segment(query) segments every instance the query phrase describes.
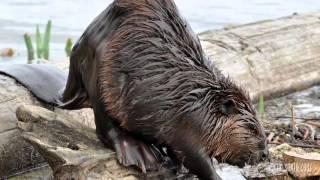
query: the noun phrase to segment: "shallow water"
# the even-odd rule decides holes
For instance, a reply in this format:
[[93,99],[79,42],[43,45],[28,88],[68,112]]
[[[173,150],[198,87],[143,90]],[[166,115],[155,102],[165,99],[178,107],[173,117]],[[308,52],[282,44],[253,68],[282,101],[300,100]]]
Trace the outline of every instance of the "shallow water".
[[[14,58],[0,58],[0,62],[14,62],[22,63],[26,62],[26,54],[25,47],[22,36],[23,33],[27,32],[32,34],[35,30],[35,25],[39,23],[43,27],[49,18],[53,22],[51,50],[51,59],[64,59],[64,43],[67,37],[72,37],[74,41],[79,37],[86,27],[92,20],[96,16],[112,1],[110,0],[13,0],[0,0],[0,49],[10,47],[16,50],[17,54]],[[229,24],[239,24],[289,15],[295,12],[299,13],[320,10],[320,1],[318,0],[221,0],[177,0],[175,1],[184,17],[189,21],[195,32],[199,32],[210,29],[220,28]]]

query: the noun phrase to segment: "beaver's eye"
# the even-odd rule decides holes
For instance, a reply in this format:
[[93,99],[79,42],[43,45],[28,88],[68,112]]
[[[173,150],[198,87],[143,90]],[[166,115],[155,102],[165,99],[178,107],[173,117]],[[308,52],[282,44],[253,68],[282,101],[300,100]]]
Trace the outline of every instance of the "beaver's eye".
[[253,124],[250,123],[247,125],[249,130],[254,134],[258,134],[258,132],[257,127]]
[[221,112],[226,115],[229,115],[235,113],[236,109],[234,102],[230,100],[225,101],[223,104],[222,102],[221,108]]

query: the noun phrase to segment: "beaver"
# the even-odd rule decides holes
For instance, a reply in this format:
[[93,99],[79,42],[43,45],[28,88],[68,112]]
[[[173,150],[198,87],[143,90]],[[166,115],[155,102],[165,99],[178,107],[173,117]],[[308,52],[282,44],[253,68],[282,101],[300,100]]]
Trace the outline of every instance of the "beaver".
[[[213,167],[211,158],[215,158],[219,161],[242,166],[246,163],[252,164],[261,160],[266,154],[266,139],[263,128],[257,117],[248,93],[229,78],[223,75],[205,55],[198,39],[188,24],[180,15],[175,3],[171,0],[114,0],[88,27],[73,47],[70,62],[69,73],[61,103],[55,103],[65,109],[75,109],[91,106],[94,111],[97,136],[105,145],[115,150],[120,163],[127,166],[135,166],[144,171],[158,169],[161,156],[160,149],[165,147],[169,156],[176,161],[182,164],[201,179],[220,179]],[[15,77],[14,72],[10,75]]]

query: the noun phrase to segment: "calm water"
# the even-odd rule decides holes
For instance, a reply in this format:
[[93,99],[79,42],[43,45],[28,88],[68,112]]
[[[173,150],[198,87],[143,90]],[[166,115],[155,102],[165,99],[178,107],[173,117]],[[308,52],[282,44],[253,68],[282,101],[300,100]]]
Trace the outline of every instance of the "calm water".
[[[0,49],[10,47],[16,50],[17,54],[14,58],[9,59],[0,57],[0,62],[25,62],[26,54],[22,34],[26,32],[33,34],[35,27],[38,22],[42,27],[50,18],[53,22],[51,52],[51,59],[64,59],[64,43],[67,37],[71,37],[74,40],[76,40],[93,18],[99,14],[111,1],[111,0],[15,0],[0,0]],[[210,29],[220,28],[228,24],[240,24],[260,20],[290,15],[295,12],[299,13],[320,10],[320,0],[224,0],[175,0],[181,12],[191,25],[195,32],[199,32]]]

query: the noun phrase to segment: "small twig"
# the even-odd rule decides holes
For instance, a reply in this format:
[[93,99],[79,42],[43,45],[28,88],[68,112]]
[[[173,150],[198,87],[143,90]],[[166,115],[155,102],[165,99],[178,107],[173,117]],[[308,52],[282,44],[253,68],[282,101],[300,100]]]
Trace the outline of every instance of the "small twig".
[[[316,122],[319,121],[320,121],[320,118],[311,118],[299,117],[295,117],[295,119],[299,119],[303,120],[303,122],[308,124],[311,125],[315,126],[319,128],[320,128],[320,122]],[[279,119],[282,118],[292,119],[292,116],[275,116],[271,118]]]
[[292,135],[292,139],[295,140],[294,134],[295,136],[296,133],[296,123],[295,119],[294,108],[292,104],[290,102],[289,105],[291,112],[291,121]]
[[11,174],[10,174],[5,178],[13,178],[28,172],[34,171],[45,167],[49,167],[48,163],[44,162],[45,163],[41,163],[35,166],[30,168],[26,168],[21,170],[19,170],[19,172]]
[[[320,149],[320,145],[310,145],[300,144],[290,143],[286,143],[289,145],[293,147],[309,148],[311,148]],[[274,142],[270,142],[267,144],[273,144],[280,145],[284,143]]]
[[[320,118],[311,118],[299,117],[295,117],[295,119],[299,119],[307,121],[318,120],[320,121]],[[282,118],[289,119],[293,118],[290,116],[273,116],[272,118],[279,119]]]
[[[308,131],[308,135],[310,135],[311,140],[314,140],[315,138],[316,131],[311,125],[304,123],[303,124],[301,123],[299,124],[296,125],[297,130],[299,127],[303,127],[307,129]],[[305,131],[304,133],[306,133]],[[306,136],[305,134],[304,136]]]
[[305,132],[303,136],[303,140],[306,140],[308,137],[310,133],[310,132],[308,128],[304,128]]
[[284,143],[283,139],[278,136],[276,136],[274,140],[271,142],[279,143],[280,144]]
[[320,128],[320,122],[310,121],[305,121],[305,123],[306,123],[313,126]]
[[271,132],[267,138],[267,141],[269,142],[273,141],[272,140],[275,135],[275,133]]
[[4,101],[0,101],[0,104],[8,102],[13,100],[17,98],[16,97],[12,97],[14,98],[3,100]]

